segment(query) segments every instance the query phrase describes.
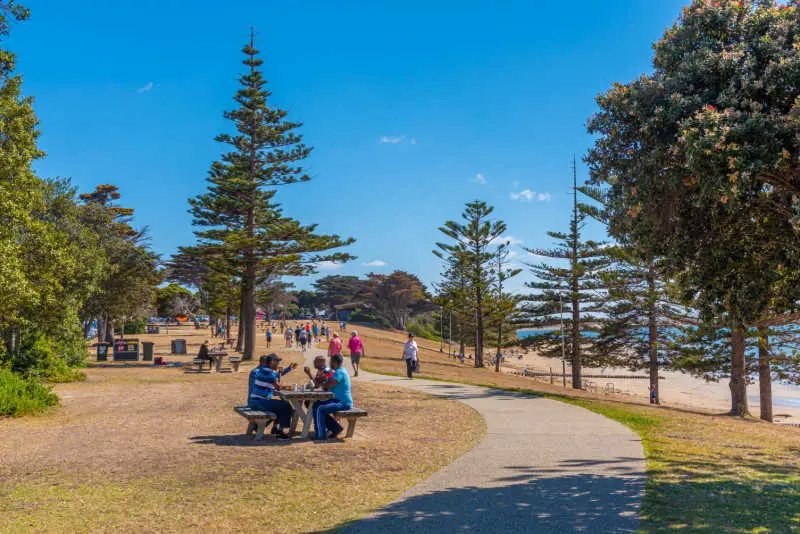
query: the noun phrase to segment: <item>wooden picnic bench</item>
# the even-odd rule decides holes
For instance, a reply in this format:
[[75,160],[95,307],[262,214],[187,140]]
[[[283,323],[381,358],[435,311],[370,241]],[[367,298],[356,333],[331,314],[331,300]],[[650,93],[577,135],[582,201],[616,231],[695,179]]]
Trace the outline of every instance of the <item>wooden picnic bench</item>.
[[238,372],[239,368],[239,366],[242,360],[242,356],[231,356],[230,355],[229,360],[233,369],[233,372]]
[[[184,372],[204,373],[204,364],[209,361],[201,358],[194,358],[191,364],[193,367],[184,368]],[[210,372],[211,367],[209,366],[208,372]]]
[[346,438],[350,438],[353,436],[357,420],[362,417],[366,417],[369,413],[365,410],[355,407],[350,409],[333,413],[334,416],[340,419],[345,419],[347,422]]
[[274,421],[276,419],[276,415],[272,412],[260,411],[252,409],[247,406],[239,406],[234,407],[234,411],[248,420],[248,425],[246,431],[246,435],[249,436],[255,431],[254,439],[259,440],[263,439],[266,426],[270,421]]

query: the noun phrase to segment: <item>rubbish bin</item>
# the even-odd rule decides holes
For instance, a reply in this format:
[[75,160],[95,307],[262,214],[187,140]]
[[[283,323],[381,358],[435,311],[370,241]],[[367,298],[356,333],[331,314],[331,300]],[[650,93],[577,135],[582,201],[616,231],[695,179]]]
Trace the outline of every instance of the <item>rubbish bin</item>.
[[143,361],[152,361],[154,352],[154,342],[142,342],[143,352]]
[[97,361],[107,361],[108,353],[109,348],[111,344],[106,342],[99,342],[96,344],[97,354]]
[[186,339],[176,339],[171,341],[171,353],[178,355],[186,355],[187,351]]

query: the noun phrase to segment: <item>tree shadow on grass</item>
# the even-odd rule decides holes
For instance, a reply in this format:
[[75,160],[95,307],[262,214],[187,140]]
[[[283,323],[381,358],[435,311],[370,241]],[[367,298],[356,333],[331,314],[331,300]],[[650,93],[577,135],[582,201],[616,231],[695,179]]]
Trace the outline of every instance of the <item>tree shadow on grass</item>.
[[469,487],[449,489],[405,498],[382,509],[373,516],[337,527],[331,531],[351,534],[381,532],[381,534],[427,532],[533,532],[537,533],[558,532],[564,533],[581,532],[616,533],[635,532],[638,526],[638,514],[643,486],[642,479],[611,476],[573,475],[550,477],[530,474],[524,482],[505,484],[499,478],[495,487]]

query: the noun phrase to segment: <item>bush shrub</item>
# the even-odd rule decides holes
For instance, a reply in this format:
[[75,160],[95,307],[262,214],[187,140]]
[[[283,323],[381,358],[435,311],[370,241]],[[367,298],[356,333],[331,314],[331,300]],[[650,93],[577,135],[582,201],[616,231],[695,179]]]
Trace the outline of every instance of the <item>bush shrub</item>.
[[32,377],[24,377],[6,368],[0,368],[0,416],[11,416],[16,417],[29,414],[38,413],[57,404],[58,398],[51,390]]
[[407,331],[414,334],[416,336],[424,339],[436,341],[440,341],[440,337],[433,332],[427,325],[420,323],[410,323],[407,327]]

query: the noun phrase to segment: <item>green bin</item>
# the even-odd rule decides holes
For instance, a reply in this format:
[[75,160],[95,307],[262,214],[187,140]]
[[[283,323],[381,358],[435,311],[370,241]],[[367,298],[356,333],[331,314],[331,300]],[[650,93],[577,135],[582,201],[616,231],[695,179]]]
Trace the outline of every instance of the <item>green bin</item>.
[[154,342],[142,342],[143,352],[143,361],[153,361],[154,347]]

